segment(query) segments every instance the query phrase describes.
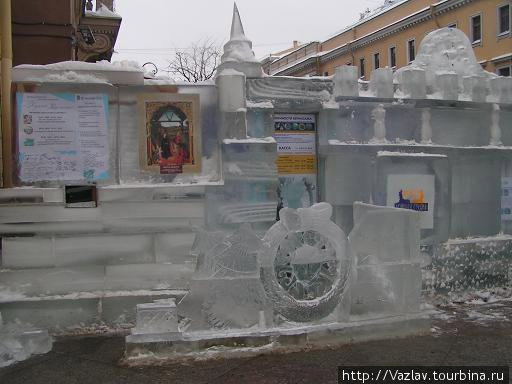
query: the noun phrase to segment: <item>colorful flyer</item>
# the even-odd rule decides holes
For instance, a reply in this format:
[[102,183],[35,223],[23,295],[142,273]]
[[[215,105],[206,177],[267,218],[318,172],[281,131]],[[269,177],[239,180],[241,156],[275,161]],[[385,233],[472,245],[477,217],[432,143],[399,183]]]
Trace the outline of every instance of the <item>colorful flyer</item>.
[[421,214],[420,220],[422,229],[433,229],[433,222],[435,202],[435,175],[407,174],[402,175],[389,175],[387,179],[387,206],[398,208],[408,209],[420,212]]
[[279,178],[278,195],[278,210],[284,207],[296,208],[312,206],[317,200],[317,174],[316,137],[316,116],[312,114],[274,114],[274,137],[277,143],[277,149],[278,153],[277,164]]
[[89,181],[104,180],[109,178],[108,101],[107,94],[37,93],[16,93],[17,110],[19,177],[22,182],[69,180],[84,180]]

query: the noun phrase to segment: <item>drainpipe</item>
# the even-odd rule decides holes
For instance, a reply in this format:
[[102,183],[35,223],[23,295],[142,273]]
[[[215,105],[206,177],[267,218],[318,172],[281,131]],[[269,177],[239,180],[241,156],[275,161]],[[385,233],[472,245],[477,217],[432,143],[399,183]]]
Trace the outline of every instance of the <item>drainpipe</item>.
[[11,20],[11,0],[0,0],[0,15],[1,37],[1,128],[2,160],[0,184],[5,187],[12,187],[12,167],[11,144],[12,137],[11,134],[11,79],[12,57],[12,43]]

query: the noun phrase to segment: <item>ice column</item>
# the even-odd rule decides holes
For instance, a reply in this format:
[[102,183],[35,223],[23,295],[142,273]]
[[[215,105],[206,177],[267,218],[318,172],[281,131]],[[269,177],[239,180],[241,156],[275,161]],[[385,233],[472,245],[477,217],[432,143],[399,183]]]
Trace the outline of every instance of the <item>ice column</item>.
[[373,71],[370,83],[370,88],[376,98],[393,98],[394,93],[393,86],[393,71],[389,68],[380,68]]
[[493,110],[491,115],[490,138],[490,145],[502,145],[501,139],[500,116],[500,108],[497,104],[493,104]]
[[343,65],[336,68],[334,76],[334,97],[340,96],[347,97],[358,96],[358,69],[354,66]]
[[471,98],[472,101],[477,102],[486,102],[486,91],[487,93],[486,84],[486,76],[474,75],[476,76],[463,76],[463,85],[464,93]]
[[512,78],[508,77],[503,77],[499,77],[491,78],[489,81],[491,101],[495,102],[508,103],[512,102]]
[[223,137],[232,138],[246,138],[247,134],[246,119],[245,74],[231,69],[224,69],[217,75],[216,82],[219,93],[219,107],[221,115],[221,130]]
[[431,113],[429,108],[426,108],[422,110],[421,122],[421,143],[424,144],[431,144],[432,142],[432,136],[431,117]]
[[438,91],[440,95],[443,100],[458,100],[458,75],[455,73],[445,72],[440,73],[436,73],[436,86]]
[[384,108],[383,104],[379,104],[376,108],[373,109],[371,114],[374,121],[374,136],[371,140],[372,143],[382,143],[386,142],[386,133],[385,120],[386,112]]
[[404,95],[411,98],[416,99],[422,99],[426,97],[426,75],[424,70],[420,68],[407,67],[402,71],[401,80],[401,89]]

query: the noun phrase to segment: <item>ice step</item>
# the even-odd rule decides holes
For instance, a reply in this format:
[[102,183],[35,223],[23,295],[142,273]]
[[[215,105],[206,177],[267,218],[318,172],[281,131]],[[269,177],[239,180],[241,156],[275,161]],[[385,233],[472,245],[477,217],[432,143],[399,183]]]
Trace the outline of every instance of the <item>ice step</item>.
[[53,333],[66,333],[80,329],[87,332],[86,327],[93,331],[98,325],[102,325],[102,330],[106,326],[114,329],[134,327],[136,313],[135,309],[137,304],[153,302],[155,300],[175,298],[177,302],[184,297],[187,291],[179,290],[140,290],[136,291],[107,291],[100,293],[87,293],[37,297],[29,297],[14,299],[12,301],[0,303],[0,310],[5,321],[12,322],[18,320],[24,323],[29,323],[34,326],[42,328],[47,328]]
[[6,270],[0,271],[0,302],[9,300],[13,295],[26,296],[54,295],[78,292],[102,292],[106,290],[162,289],[179,289],[186,288],[195,267],[194,262],[184,264],[132,264],[124,265],[96,266],[68,267],[19,270]]

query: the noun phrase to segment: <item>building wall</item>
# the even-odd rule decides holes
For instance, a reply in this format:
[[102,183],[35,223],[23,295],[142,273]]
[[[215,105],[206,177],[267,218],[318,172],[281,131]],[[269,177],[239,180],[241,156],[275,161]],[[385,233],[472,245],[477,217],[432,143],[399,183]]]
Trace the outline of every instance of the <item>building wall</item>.
[[24,64],[44,64],[75,59],[75,46],[74,42],[80,14],[76,15],[76,3],[82,3],[78,0],[11,0],[12,11],[13,57],[13,65]]
[[[359,65],[359,58],[365,58],[365,76],[362,78],[368,81],[374,68],[373,61],[373,54],[378,52],[380,56],[380,67],[390,66],[389,61],[389,46],[396,46],[396,54],[397,68],[407,65],[407,42],[411,39],[415,39],[416,54],[424,37],[433,30],[456,23],[458,28],[462,30],[466,35],[470,36],[470,17],[476,14],[482,14],[482,42],[473,46],[478,61],[490,72],[496,72],[497,68],[502,66],[511,65],[510,59],[497,63],[491,62],[493,58],[512,53],[512,40],[510,31],[507,35],[498,37],[498,19],[497,10],[498,6],[509,4],[512,8],[512,2],[508,0],[475,0],[442,14],[419,23],[362,47],[357,47],[333,59],[321,59],[317,72],[318,75],[332,75],[336,67],[345,64]],[[357,45],[357,40],[396,22],[410,15],[425,9],[439,1],[427,0],[412,0],[400,5],[341,34],[321,43],[321,50],[325,52],[348,43],[353,45]],[[285,74],[299,76],[315,69],[313,64],[307,69],[301,68]]]

